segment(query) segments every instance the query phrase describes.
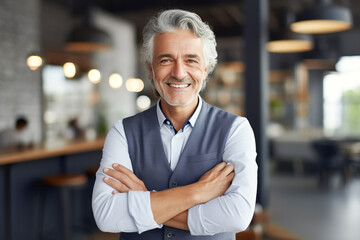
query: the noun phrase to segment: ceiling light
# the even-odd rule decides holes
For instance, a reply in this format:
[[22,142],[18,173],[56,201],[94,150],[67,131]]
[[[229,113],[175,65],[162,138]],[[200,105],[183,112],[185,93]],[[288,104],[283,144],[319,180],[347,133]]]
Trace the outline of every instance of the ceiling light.
[[290,27],[292,31],[299,33],[316,34],[321,34],[337,32],[347,30],[352,27],[352,19],[350,10],[344,7],[327,4],[326,1],[314,5],[304,9],[301,13],[296,16],[296,20],[292,23]]
[[131,78],[126,81],[126,89],[130,92],[139,92],[143,90],[144,86],[144,84],[142,80],[138,78]]
[[27,58],[27,64],[30,69],[31,70],[35,71],[36,70],[42,65],[43,61],[40,55],[36,54],[30,54]]
[[295,33],[289,30],[289,24],[294,21],[295,16],[293,12],[287,9],[280,9],[275,13],[277,20],[277,28],[272,27],[270,33],[270,41],[266,45],[267,51],[275,53],[296,53],[309,51],[313,49],[313,41],[311,36],[302,34]]
[[266,47],[269,52],[278,53],[293,53],[304,52],[309,51],[313,49],[313,44],[312,39],[310,36],[306,35],[293,33],[289,31],[285,32],[286,33],[275,35],[271,35],[271,41],[269,41],[266,45]]
[[95,69],[91,69],[88,73],[88,78],[90,82],[94,84],[98,84],[101,80],[101,74],[99,70]]
[[74,63],[70,62],[66,62],[63,66],[63,69],[65,77],[70,79],[75,77],[76,73],[76,67]]
[[112,88],[117,89],[121,87],[123,83],[123,79],[120,74],[116,73],[114,73],[110,75],[109,80],[109,84]]
[[145,95],[142,95],[138,97],[136,101],[137,106],[140,111],[143,111],[147,109],[151,106],[151,101],[149,97]]
[[69,51],[80,52],[93,52],[106,50],[111,47],[112,43],[110,36],[104,31],[93,26],[84,24],[74,28],[70,33],[67,38],[65,46],[65,49]]

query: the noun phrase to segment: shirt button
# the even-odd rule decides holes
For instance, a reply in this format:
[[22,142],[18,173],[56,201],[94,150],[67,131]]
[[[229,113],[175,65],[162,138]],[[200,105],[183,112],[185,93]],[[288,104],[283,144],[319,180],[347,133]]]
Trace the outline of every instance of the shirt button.
[[174,235],[172,233],[168,232],[166,236],[168,237],[166,238],[170,238]]
[[173,187],[177,187],[178,185],[178,183],[176,182],[172,182],[171,186]]

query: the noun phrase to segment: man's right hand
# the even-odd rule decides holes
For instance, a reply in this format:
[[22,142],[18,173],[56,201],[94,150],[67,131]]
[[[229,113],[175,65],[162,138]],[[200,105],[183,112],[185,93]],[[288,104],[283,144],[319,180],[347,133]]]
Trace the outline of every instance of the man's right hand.
[[229,187],[234,177],[234,167],[229,164],[228,166],[226,162],[221,162],[214,167],[203,175],[195,184],[197,183],[199,192],[197,193],[199,203],[204,203],[209,201],[215,198],[223,195]]

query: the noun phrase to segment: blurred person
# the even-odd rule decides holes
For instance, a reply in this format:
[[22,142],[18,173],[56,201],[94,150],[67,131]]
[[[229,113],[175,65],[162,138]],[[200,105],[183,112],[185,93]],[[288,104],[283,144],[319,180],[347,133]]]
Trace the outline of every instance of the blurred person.
[[66,131],[66,138],[69,139],[83,139],[84,137],[84,130],[79,126],[78,121],[76,118],[74,118],[68,121],[68,125]]
[[166,10],[150,20],[143,31],[143,57],[159,99],[156,105],[148,110],[131,117],[117,121],[108,133],[105,142],[100,167],[96,175],[92,201],[94,217],[100,230],[108,232],[120,232],[120,239],[131,239],[154,240],[167,238],[184,239],[219,239],[224,240],[235,239],[235,233],[246,230],[254,214],[257,184],[257,173],[255,141],[252,129],[246,118],[231,114],[208,104],[198,95],[205,86],[208,76],[214,69],[217,57],[215,36],[209,26],[194,13],[181,10]]
[[28,120],[24,117],[18,117],[15,122],[14,128],[8,129],[6,129],[0,132],[0,147],[24,147],[31,146],[31,141],[29,133],[27,130],[28,126]]

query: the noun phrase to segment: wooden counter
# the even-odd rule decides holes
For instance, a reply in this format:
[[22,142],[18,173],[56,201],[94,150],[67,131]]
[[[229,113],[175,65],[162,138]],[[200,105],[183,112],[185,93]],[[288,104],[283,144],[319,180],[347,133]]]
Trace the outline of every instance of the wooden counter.
[[[92,214],[91,205],[92,187],[95,180],[93,175],[88,174],[88,170],[99,166],[102,154],[102,150],[105,138],[99,138],[92,141],[80,141],[58,142],[25,149],[13,148],[0,148],[0,239],[15,240],[20,239],[37,240],[39,233],[39,216],[45,212],[51,216],[59,214],[59,196],[53,191],[47,191],[42,184],[44,178],[61,174],[86,174],[88,178],[88,184],[82,189],[73,193],[72,204],[81,218],[74,218],[74,225],[81,226],[89,226],[89,229],[97,229]],[[61,226],[61,218],[47,217],[46,222],[41,228],[46,232],[57,234],[62,230],[53,226]],[[41,204],[41,199],[45,198],[46,195],[46,204]]]
[[4,149],[0,150],[0,165],[3,165],[28,161],[46,158],[72,154],[89,151],[98,150],[102,149],[104,142],[105,138],[99,138],[92,141],[73,141],[59,144],[58,146],[48,147],[36,147],[29,149],[20,150],[12,149]]

